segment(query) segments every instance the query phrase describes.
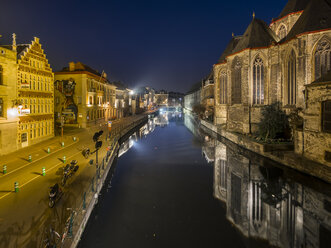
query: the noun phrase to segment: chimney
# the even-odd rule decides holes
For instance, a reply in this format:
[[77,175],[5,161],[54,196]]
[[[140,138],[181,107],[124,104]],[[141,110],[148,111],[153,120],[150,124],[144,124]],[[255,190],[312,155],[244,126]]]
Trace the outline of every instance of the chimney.
[[75,62],[69,62],[69,71],[74,71],[75,69]]

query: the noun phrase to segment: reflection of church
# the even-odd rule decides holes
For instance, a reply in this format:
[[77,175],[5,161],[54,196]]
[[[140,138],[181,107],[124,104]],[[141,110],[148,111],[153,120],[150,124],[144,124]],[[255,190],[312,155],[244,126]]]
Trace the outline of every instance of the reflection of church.
[[257,238],[261,239],[268,240],[269,244],[278,247],[329,247],[331,234],[331,197],[326,194],[319,193],[312,189],[303,185],[285,180],[282,176],[283,170],[268,165],[265,160],[261,160],[257,158],[249,159],[239,154],[235,147],[228,147],[217,140],[215,148],[214,177],[214,196],[218,199],[226,204],[227,219],[235,225],[238,230],[247,237]]

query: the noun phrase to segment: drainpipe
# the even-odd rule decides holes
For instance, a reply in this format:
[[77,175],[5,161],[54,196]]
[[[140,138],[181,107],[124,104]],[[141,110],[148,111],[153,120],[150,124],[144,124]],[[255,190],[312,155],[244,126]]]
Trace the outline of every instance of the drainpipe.
[[251,106],[250,105],[248,106],[249,110],[249,134],[251,134]]
[[[302,156],[304,156],[304,152],[305,146],[304,138],[305,122],[305,118],[303,118],[303,122],[302,135]],[[305,89],[303,93],[304,93],[304,111],[306,110],[308,106],[307,104],[308,96],[308,91],[306,86]]]

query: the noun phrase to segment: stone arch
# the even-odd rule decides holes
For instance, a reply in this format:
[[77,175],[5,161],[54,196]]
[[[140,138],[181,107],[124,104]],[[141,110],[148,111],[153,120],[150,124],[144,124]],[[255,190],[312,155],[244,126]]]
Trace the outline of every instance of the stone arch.
[[325,35],[324,35],[319,39],[317,40],[313,47],[312,54],[312,80],[315,80],[319,78],[323,75],[327,73],[327,71],[331,70],[331,41],[329,37]]
[[287,36],[287,28],[285,24],[283,23],[281,23],[278,28],[276,33],[279,39],[281,40]]

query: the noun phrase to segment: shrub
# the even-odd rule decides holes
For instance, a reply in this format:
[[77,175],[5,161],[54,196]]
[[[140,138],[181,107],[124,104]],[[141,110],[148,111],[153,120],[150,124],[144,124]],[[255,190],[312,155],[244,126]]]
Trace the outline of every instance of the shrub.
[[202,119],[204,115],[206,110],[205,106],[201,104],[196,104],[198,105],[194,105],[193,108],[193,112],[197,114],[198,115],[200,119]]
[[261,113],[263,115],[259,124],[259,135],[265,142],[269,139],[282,138],[286,138],[286,130],[289,128],[288,119],[285,112],[280,109],[280,104],[278,103],[274,103],[272,104],[263,106]]

